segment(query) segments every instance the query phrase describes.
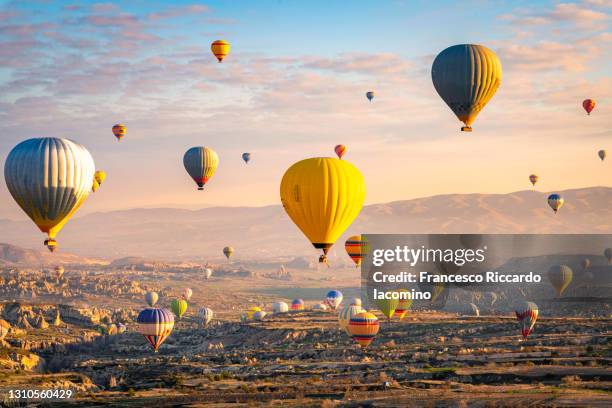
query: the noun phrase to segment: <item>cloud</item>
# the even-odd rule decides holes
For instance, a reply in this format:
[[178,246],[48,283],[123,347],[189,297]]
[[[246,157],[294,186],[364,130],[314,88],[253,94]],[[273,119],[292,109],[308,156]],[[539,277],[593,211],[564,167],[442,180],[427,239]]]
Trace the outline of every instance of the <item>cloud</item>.
[[376,54],[366,53],[353,53],[349,54],[342,54],[335,58],[322,58],[306,57],[302,67],[313,69],[326,70],[340,73],[377,74],[384,74],[405,72],[412,68],[412,64],[408,61],[403,59],[396,54],[390,53],[380,53]]
[[592,9],[595,6],[607,6],[608,1],[595,1],[597,0],[579,3],[558,3],[551,9],[540,11],[521,9],[517,9],[511,14],[504,14],[499,16],[500,19],[512,22],[513,25],[526,26],[539,26],[548,25],[556,23],[569,23],[581,28],[581,29],[594,31],[606,28],[610,19],[610,15],[606,12]]
[[152,13],[148,14],[147,18],[152,21],[179,17],[186,16],[208,13],[211,9],[207,6],[198,4],[193,4],[184,6],[167,8],[166,10],[160,12]]

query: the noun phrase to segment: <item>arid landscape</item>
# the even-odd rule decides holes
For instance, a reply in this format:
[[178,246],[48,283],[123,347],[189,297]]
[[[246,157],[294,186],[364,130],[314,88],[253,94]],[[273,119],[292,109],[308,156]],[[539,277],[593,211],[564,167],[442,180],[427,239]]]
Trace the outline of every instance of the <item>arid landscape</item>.
[[[563,299],[558,299],[547,281],[530,287],[527,295],[539,305],[540,315],[532,335],[523,340],[513,309],[515,298],[521,296],[512,288],[500,288],[495,300],[483,289],[451,288],[444,292],[444,303],[417,302],[403,320],[388,320],[375,309],[382,328],[369,348],[361,349],[338,324],[338,312],[316,310],[330,288],[342,290],[345,304],[360,295],[360,271],[332,258],[330,268],[318,266],[314,256],[304,257],[298,251],[281,256],[239,261],[198,262],[146,257],[148,249],[136,256],[115,259],[86,257],[59,252],[54,255],[1,243],[0,316],[10,326],[2,342],[0,389],[5,396],[10,388],[69,388],[76,391],[76,399],[52,403],[56,406],[95,406],[102,403],[119,407],[142,406],[205,406],[384,407],[413,406],[433,407],[492,406],[609,407],[612,403],[612,309],[612,269],[601,255],[589,254],[593,262],[589,273],[577,272]],[[159,305],[166,307],[188,287],[194,291],[188,309],[156,354],[135,328],[136,315],[145,306],[144,294],[155,290],[160,296]],[[272,302],[290,302],[295,298],[305,299],[305,311],[272,314]],[[202,305],[214,309],[214,321],[204,328],[197,312]],[[257,305],[268,313],[262,321],[244,319],[245,310]],[[51,259],[64,265],[65,271],[61,277],[54,271]],[[578,272],[580,256],[563,260]],[[205,266],[214,270],[210,280],[202,273]],[[367,212],[394,207],[388,205],[369,208]],[[465,307],[474,302],[479,313]],[[4,398],[5,406],[20,406]],[[47,406],[38,401],[29,406]]]

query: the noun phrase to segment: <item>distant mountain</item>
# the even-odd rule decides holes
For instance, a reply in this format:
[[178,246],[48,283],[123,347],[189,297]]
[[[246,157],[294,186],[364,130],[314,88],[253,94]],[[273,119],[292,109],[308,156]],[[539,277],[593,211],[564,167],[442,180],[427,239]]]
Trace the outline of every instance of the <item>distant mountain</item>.
[[[132,256],[171,260],[221,260],[223,246],[230,245],[235,248],[235,259],[274,259],[278,257],[306,256],[310,259],[317,254],[300,231],[296,228],[280,206],[260,207],[213,207],[195,211],[179,209],[138,209],[92,214],[70,221],[59,236],[59,254],[66,252],[110,259]],[[461,194],[445,195],[366,206],[354,224],[341,239],[335,249],[338,255],[344,250],[341,244],[349,234],[364,233],[612,233],[612,188],[595,187],[562,191],[565,201],[564,207],[555,215],[546,203],[547,193],[531,190],[505,194]],[[3,241],[26,247],[42,244],[44,238],[29,221],[17,221],[0,220]]]
[[57,254],[50,254],[46,249],[42,250],[38,250],[26,249],[15,245],[0,243],[0,266],[23,265],[47,264],[52,262],[58,264],[100,264],[102,261],[65,253]]

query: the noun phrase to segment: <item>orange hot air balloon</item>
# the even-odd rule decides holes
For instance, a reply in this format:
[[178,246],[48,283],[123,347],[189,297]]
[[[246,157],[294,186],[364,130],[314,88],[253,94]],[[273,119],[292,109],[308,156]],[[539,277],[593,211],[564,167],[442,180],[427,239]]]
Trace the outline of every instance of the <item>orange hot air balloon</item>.
[[373,314],[365,311],[352,316],[348,325],[348,330],[352,338],[359,343],[362,348],[366,348],[373,340],[379,330],[379,323],[377,317]]
[[529,177],[529,179],[533,186],[538,182],[539,178],[539,176],[535,174],[531,174]]
[[335,146],[334,150],[337,155],[341,160],[342,158],[346,152],[346,146],[341,144]]
[[582,105],[584,109],[587,113],[589,116],[591,112],[592,112],[596,105],[596,102],[592,99],[585,99],[582,103]]
[[224,40],[215,40],[211,45],[211,50],[212,52],[218,60],[220,64],[229,53],[230,51],[230,43]]

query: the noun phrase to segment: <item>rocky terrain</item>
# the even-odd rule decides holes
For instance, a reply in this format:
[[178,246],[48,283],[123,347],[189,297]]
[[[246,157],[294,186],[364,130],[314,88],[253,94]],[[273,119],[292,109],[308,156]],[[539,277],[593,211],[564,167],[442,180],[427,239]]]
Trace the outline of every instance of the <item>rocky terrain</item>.
[[[60,278],[53,270],[28,267],[7,267],[0,271],[0,332],[3,336],[0,351],[0,389],[5,397],[7,390],[25,386],[39,388],[69,388],[76,391],[77,398],[62,403],[69,406],[90,406],[102,403],[118,406],[192,406],[237,404],[300,406],[496,406],[502,403],[511,406],[541,405],[550,406],[609,406],[611,402],[612,317],[609,300],[590,301],[579,297],[583,278],[577,277],[564,303],[550,296],[550,288],[545,284],[529,293],[540,307],[540,316],[533,334],[524,341],[510,305],[519,292],[499,291],[493,306],[489,292],[450,288],[440,297],[444,304],[417,303],[403,321],[388,321],[377,311],[382,328],[370,347],[361,350],[338,325],[336,312],[312,311],[312,307],[321,302],[330,287],[342,289],[346,302],[358,294],[359,276],[354,269],[310,270],[267,268],[258,270],[235,264],[208,264],[215,272],[209,281],[202,276],[200,264],[146,264],[134,258],[101,266],[71,265]],[[144,307],[143,294],[150,289],[160,293],[160,306],[166,306],[187,287],[194,289],[186,315],[177,322],[172,333],[155,354],[133,323],[138,312]],[[290,302],[295,296],[306,299],[307,312],[267,315],[263,321],[241,321],[241,316],[250,306],[259,306],[270,313],[272,301]],[[216,312],[213,322],[204,329],[196,312],[200,306],[210,307]],[[480,307],[480,316],[476,316],[464,306],[469,300]],[[120,325],[125,330],[109,332],[109,325]],[[604,268],[593,276],[605,276],[611,272]]]

